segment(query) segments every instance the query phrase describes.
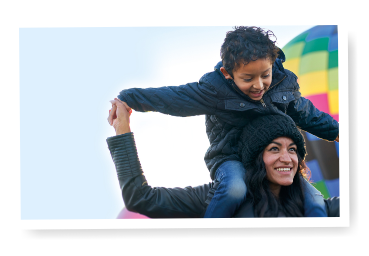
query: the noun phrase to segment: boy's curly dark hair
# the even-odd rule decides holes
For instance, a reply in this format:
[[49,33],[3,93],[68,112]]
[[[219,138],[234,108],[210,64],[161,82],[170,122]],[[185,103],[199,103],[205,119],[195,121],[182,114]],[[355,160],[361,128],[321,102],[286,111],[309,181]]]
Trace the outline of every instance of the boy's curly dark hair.
[[[273,64],[278,55],[279,49],[275,44],[276,42],[276,37],[272,31],[266,31],[259,27],[251,26],[236,26],[234,31],[228,31],[224,40],[224,43],[222,44],[220,53],[223,65],[226,71],[233,77],[233,70],[239,66],[241,62],[245,65],[252,61],[259,59],[269,58]],[[274,41],[269,38],[274,36],[275,40]]]

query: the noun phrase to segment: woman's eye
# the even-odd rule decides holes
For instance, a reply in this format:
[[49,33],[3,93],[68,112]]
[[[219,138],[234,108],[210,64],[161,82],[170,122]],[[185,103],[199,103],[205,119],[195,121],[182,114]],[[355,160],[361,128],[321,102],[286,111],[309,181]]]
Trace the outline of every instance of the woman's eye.
[[277,147],[273,147],[269,150],[271,151],[275,151],[279,149]]
[[296,152],[298,150],[295,148],[290,148],[290,151],[292,151]]

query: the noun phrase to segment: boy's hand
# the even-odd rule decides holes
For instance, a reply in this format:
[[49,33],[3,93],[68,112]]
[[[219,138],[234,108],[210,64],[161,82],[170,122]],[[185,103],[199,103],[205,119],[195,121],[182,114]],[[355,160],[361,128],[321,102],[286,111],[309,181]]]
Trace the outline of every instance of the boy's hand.
[[128,105],[124,102],[120,101],[119,99],[115,98],[114,100],[110,101],[112,104],[112,108],[109,112],[108,120],[109,124],[113,126],[116,132],[116,135],[118,135],[131,132],[130,129],[129,122],[130,122],[129,118],[131,113],[132,113],[132,109],[128,107]]
[[335,140],[337,142],[339,142],[339,134]]

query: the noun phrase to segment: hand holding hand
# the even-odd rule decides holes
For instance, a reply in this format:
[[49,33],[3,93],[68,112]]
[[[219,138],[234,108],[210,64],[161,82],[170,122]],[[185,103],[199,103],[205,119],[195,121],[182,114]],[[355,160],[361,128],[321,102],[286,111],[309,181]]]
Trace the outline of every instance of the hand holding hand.
[[109,109],[109,113],[108,120],[109,124],[113,126],[116,132],[116,135],[118,135],[131,132],[130,127],[130,116],[132,112],[132,110],[126,103],[119,100],[119,99],[115,98],[114,100],[110,101],[112,103],[112,107],[110,111]]

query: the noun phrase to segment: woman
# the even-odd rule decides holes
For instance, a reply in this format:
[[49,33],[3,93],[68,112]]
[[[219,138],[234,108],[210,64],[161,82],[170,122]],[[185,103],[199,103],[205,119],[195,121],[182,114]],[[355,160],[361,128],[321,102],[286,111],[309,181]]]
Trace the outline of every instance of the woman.
[[[307,169],[303,160],[306,154],[304,140],[294,123],[290,118],[283,116],[269,115],[258,118],[244,129],[240,139],[240,154],[247,171],[247,180],[249,188],[247,199],[240,207],[233,217],[300,217],[304,216],[302,184],[299,179],[306,175],[305,170]],[[197,187],[175,188],[153,188],[149,186],[144,175],[138,158],[133,135],[130,130],[129,124],[130,108],[125,104],[117,99],[112,102],[112,107],[108,119],[109,123],[114,127],[117,136],[107,138],[108,146],[115,164],[119,181],[122,191],[123,198],[127,209],[154,218],[199,218],[203,217],[209,202],[208,192],[217,189],[217,181]],[[339,198],[325,200],[327,213],[329,217],[339,216]],[[228,193],[237,193],[237,191],[232,191]]]

